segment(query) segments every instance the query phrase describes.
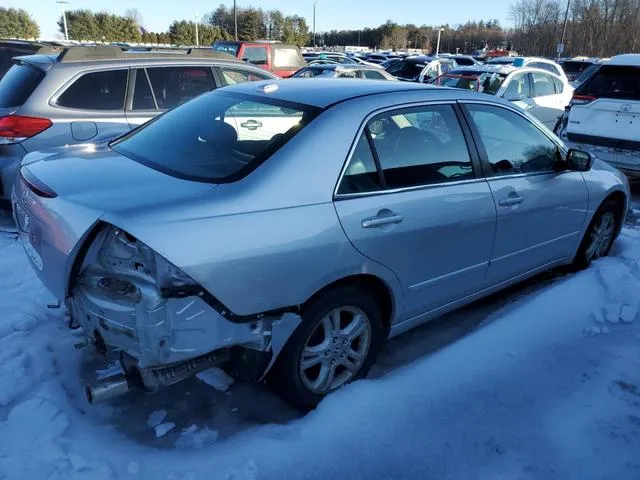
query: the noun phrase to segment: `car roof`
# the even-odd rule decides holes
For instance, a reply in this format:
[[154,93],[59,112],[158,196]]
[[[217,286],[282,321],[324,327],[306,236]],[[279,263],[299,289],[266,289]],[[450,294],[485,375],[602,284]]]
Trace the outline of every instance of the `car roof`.
[[640,66],[640,54],[621,54],[623,55],[618,55],[611,57],[607,63],[608,65],[629,66]]
[[308,105],[324,108],[336,103],[364,96],[388,93],[398,91],[412,91],[419,90],[435,96],[435,92],[446,89],[410,82],[386,82],[378,80],[327,79],[317,78],[311,83],[307,79],[295,78],[268,81],[249,82],[219,89],[231,93],[244,94]]
[[552,64],[556,64],[557,63],[553,60],[548,59],[543,57],[524,57],[520,56],[522,57],[516,57],[515,56],[514,61],[517,59],[521,59],[526,62],[534,61],[544,63]]
[[511,65],[489,64],[482,65],[462,66],[448,73],[454,73],[461,70],[469,72],[488,73],[496,73],[501,74],[508,75],[512,72],[522,70],[518,68]]
[[75,47],[60,49],[48,47],[42,48],[37,54],[14,57],[16,62],[29,64],[46,71],[55,65],[67,67],[81,67],[90,65],[113,66],[164,63],[183,63],[187,65],[210,63],[227,63],[257,69],[257,68],[230,55],[216,52],[212,49],[188,49],[178,50],[174,49],[143,51],[139,50],[127,51],[115,46]]
[[379,67],[363,64],[349,64],[319,63],[315,63],[302,68],[309,69],[336,70],[371,70],[380,71]]
[[[405,61],[413,63],[427,63],[437,59],[437,57],[424,55],[419,55],[421,56],[409,56],[404,58],[403,61]],[[444,57],[440,59],[446,59]]]

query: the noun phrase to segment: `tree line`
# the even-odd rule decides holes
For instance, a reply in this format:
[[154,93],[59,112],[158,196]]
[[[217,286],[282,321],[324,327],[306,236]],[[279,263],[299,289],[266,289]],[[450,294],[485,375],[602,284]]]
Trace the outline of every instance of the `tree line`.
[[454,52],[458,49],[462,52],[470,52],[477,49],[482,49],[486,44],[496,47],[506,42],[506,34],[498,20],[471,22],[455,26],[445,25],[433,27],[424,25],[418,26],[412,24],[400,25],[389,20],[384,24],[375,28],[365,28],[361,30],[334,30],[316,35],[316,45],[337,45],[365,46],[373,48],[401,50],[399,49],[419,49],[427,51],[435,50],[439,28],[445,29],[441,32],[441,52],[448,51]]
[[[554,56],[562,35],[566,15],[567,21],[564,55],[610,56],[617,53],[638,51],[640,47],[640,0],[571,0],[567,11],[567,0],[515,0],[510,9],[511,28],[505,28],[496,20],[469,22],[464,24],[433,26],[408,24],[402,25],[389,21],[377,27],[358,30],[334,30],[317,34],[314,40],[304,18],[296,15],[285,16],[281,11],[249,7],[237,9],[238,39],[250,41],[261,39],[276,40],[301,46],[310,45],[330,46],[355,45],[384,49],[398,49],[415,48],[427,51],[434,51],[438,33],[442,28],[440,52],[469,52],[486,47],[514,49],[522,54]],[[203,16],[198,24],[198,42],[195,37],[195,21],[175,20],[166,32],[150,32],[145,29],[139,11],[132,9],[121,15],[85,10],[66,11],[69,39],[82,41],[143,42],[148,44],[209,45],[219,40],[235,39],[235,26],[233,9],[221,4],[217,9]],[[0,8],[0,38],[37,38],[40,33],[38,25],[24,9]],[[63,19],[58,20],[59,32],[64,33]]]
[[514,24],[512,38],[519,51],[523,53],[552,56],[556,54],[556,48],[561,39],[566,15],[567,26],[564,44],[565,48],[563,55],[582,55],[604,57],[637,51],[640,47],[640,0],[572,0],[567,11],[567,3],[560,4],[555,0],[519,0],[510,8],[510,17]]
[[0,38],[14,39],[17,38],[38,38],[40,34],[40,29],[37,23],[31,17],[28,12],[23,9],[6,8],[0,7]]

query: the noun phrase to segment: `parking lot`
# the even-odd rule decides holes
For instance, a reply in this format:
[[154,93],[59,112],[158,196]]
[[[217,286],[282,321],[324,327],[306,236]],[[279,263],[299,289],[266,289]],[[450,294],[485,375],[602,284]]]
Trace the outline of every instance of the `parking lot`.
[[481,301],[388,342],[368,379],[326,399],[316,412],[303,417],[263,386],[237,381],[224,393],[225,377],[208,373],[208,383],[194,378],[153,395],[131,395],[102,406],[88,407],[82,388],[102,363],[89,349],[75,350],[71,347],[82,337],[67,328],[62,310],[46,306],[54,301],[33,276],[8,218],[4,217],[0,242],[2,264],[0,341],[2,356],[0,403],[8,415],[0,428],[4,440],[0,456],[3,474],[8,478],[156,478],[179,479],[218,478],[368,478],[381,475],[450,478],[634,478],[640,467],[636,454],[639,442],[637,377],[640,337],[639,322],[612,323],[605,317],[612,305],[631,304],[636,310],[640,259],[636,213],[631,215],[613,256],[578,274],[548,273]]
[[[563,57],[565,37],[574,52],[580,6],[568,6],[558,46],[543,38],[546,25],[525,26],[527,0],[511,8],[517,24],[510,31],[495,20],[444,28],[387,23],[375,29],[316,33],[314,1],[312,36],[303,17],[247,7],[230,9],[222,5],[203,21],[174,21],[167,32],[147,31],[136,8],[120,15],[63,10],[60,27],[64,40],[38,40],[39,26],[25,10],[0,8],[0,23],[19,17],[31,40],[0,40],[0,479],[113,479],[220,480],[421,478],[486,480],[593,479],[640,479],[640,122],[640,59],[623,34],[582,56]],[[514,38],[528,51],[524,56],[513,49]],[[118,38],[93,38],[100,29]]]

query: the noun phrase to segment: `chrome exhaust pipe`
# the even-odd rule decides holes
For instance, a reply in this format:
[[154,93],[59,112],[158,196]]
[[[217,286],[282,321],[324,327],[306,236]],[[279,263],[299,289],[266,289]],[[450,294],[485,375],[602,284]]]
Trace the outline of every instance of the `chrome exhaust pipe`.
[[85,394],[89,404],[94,405],[114,398],[125,394],[130,391],[130,384],[125,374],[119,374],[104,379],[104,380],[98,382],[94,385],[87,385],[85,388]]

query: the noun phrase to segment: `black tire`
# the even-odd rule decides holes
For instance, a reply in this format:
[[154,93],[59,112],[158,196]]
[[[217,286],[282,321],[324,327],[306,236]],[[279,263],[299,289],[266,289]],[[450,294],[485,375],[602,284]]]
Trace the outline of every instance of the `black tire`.
[[[384,331],[380,306],[373,296],[365,290],[355,286],[346,286],[327,291],[310,301],[301,312],[302,322],[289,339],[268,376],[267,381],[271,388],[288,403],[301,411],[305,412],[315,408],[322,399],[333,390],[321,394],[313,391],[305,384],[301,370],[302,357],[305,346],[321,328],[324,332],[322,322],[330,313],[340,308],[354,308],[364,313],[369,327],[369,346],[363,361],[355,374],[346,373],[351,376],[345,384],[365,377],[373,364],[384,337]],[[335,355],[331,346],[327,350],[332,350],[330,354]]]
[[[572,265],[574,269],[579,270],[586,268],[594,260],[608,255],[611,249],[620,225],[621,214],[619,205],[613,201],[609,200],[604,202],[594,215],[585,233],[575,258]],[[613,215],[614,222],[612,234],[605,244],[597,251],[595,255],[590,255],[589,249],[593,242],[595,230],[602,220],[606,215]]]

